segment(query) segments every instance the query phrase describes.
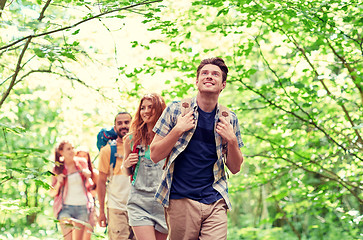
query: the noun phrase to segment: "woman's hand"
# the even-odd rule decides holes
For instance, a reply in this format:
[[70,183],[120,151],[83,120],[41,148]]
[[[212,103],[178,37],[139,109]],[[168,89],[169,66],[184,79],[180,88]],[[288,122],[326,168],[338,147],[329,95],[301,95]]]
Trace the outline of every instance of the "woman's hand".
[[55,180],[55,183],[51,189],[50,190],[50,196],[53,197],[54,197],[59,194],[59,192],[64,183],[65,175],[63,174],[59,174],[55,176],[53,176],[53,183]]
[[82,173],[84,177],[89,178],[91,177],[91,171],[87,168],[85,168],[81,170],[81,174]]
[[56,176],[57,182],[58,185],[59,183],[59,186],[63,185],[65,176],[64,174],[59,174]]
[[136,164],[137,164],[139,156],[138,157],[138,153],[130,153],[126,159],[124,160],[123,165],[126,169],[130,168],[131,167]]

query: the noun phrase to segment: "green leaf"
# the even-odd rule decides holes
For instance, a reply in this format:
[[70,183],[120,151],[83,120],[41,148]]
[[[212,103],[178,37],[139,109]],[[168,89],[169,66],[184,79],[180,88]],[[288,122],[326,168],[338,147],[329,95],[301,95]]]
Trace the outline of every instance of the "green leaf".
[[191,35],[191,32],[188,32],[185,37],[186,39],[190,39]]
[[72,33],[72,35],[76,35],[79,34],[80,30],[81,29],[78,29]]
[[35,47],[34,52],[38,57],[43,58],[46,56],[46,52],[45,54],[41,49],[37,48],[36,49]]

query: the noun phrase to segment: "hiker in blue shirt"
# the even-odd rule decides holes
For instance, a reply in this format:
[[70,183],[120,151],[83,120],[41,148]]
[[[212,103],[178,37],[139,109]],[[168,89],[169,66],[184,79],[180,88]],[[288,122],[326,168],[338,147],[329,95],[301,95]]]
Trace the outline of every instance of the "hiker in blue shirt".
[[[231,206],[228,196],[228,190],[225,170],[226,166],[232,174],[239,173],[243,160],[243,156],[240,149],[243,145],[236,115],[218,103],[219,95],[226,85],[228,69],[222,58],[210,58],[202,61],[198,67],[197,72],[196,85],[198,89],[197,96],[191,99],[190,103],[184,103],[174,102],[167,106],[154,128],[155,136],[151,144],[151,159],[156,163],[165,158],[169,158],[159,188],[155,195],[156,199],[165,207],[166,217],[169,231],[168,235],[171,240],[192,239],[227,239],[227,211]],[[189,109],[188,113],[182,114],[182,106]]]

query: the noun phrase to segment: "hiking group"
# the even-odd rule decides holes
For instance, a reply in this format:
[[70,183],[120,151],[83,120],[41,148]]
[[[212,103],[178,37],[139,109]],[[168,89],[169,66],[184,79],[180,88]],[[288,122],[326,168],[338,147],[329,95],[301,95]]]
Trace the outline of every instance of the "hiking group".
[[98,134],[99,160],[97,171],[93,166],[87,151],[80,151],[76,154],[71,143],[63,140],[56,149],[54,173],[51,193],[54,198],[54,213],[60,224],[64,239],[90,239],[96,222],[102,227],[107,227],[108,239],[166,240],[227,239],[227,212],[231,207],[228,192],[226,170],[234,174],[239,172],[244,159],[240,149],[243,144],[236,114],[218,103],[219,95],[226,86],[228,68],[222,58],[217,57],[202,60],[197,69],[195,83],[198,91],[196,96],[171,102],[167,105],[162,97],[157,93],[147,94],[141,98],[134,116],[127,112],[119,112],[115,117],[113,130],[102,129]]

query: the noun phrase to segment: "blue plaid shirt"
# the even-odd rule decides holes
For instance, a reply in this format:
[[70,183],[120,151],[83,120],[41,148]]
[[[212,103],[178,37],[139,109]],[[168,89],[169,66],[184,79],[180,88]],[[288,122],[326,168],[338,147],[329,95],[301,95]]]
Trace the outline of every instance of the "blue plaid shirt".
[[[162,180],[155,195],[156,200],[160,202],[165,207],[169,207],[169,199],[173,176],[175,161],[176,157],[186,148],[195,131],[197,123],[194,128],[183,133],[171,151],[168,163],[162,177]],[[223,148],[221,136],[215,132],[215,138],[217,154],[218,158],[213,168],[214,179],[213,188],[219,192],[223,197],[229,209],[231,209],[231,204],[228,195],[228,187],[223,165],[223,157],[222,150]],[[154,132],[164,138],[173,128],[176,124],[177,118],[181,113],[180,101],[174,101],[166,108],[157,122],[153,129]],[[231,111],[231,122],[240,148],[243,146],[237,116]],[[191,100],[191,111],[194,111],[194,115],[198,122],[198,115],[196,97]],[[215,127],[219,118],[219,104],[218,106],[215,118]]]

